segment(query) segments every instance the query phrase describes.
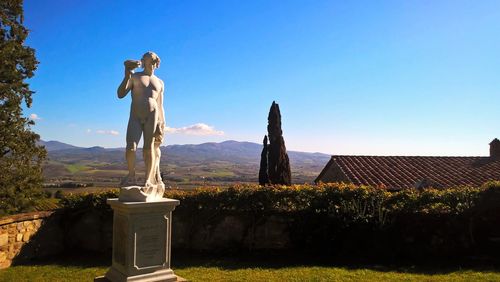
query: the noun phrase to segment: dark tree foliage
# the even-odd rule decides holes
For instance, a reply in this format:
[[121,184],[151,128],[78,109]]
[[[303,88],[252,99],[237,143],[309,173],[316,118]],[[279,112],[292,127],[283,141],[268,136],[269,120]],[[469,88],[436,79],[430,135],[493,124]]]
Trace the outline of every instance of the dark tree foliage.
[[268,143],[267,136],[265,136],[263,140],[263,149],[261,155],[260,167],[259,174],[259,185],[263,186],[269,184],[268,169]]
[[281,116],[279,107],[280,106],[273,101],[268,118],[268,135],[269,139],[268,158],[268,175],[270,184],[291,185],[291,171],[289,162],[289,158],[287,154],[284,140],[282,135],[281,122]]
[[31,131],[30,126],[35,123],[27,118],[23,117],[22,105],[23,101],[27,107],[31,107],[33,94],[25,80],[32,77],[38,63],[35,58],[33,49],[23,44],[28,34],[28,30],[23,25],[23,11],[22,0],[1,0],[0,5],[0,214],[21,212],[30,210],[37,198],[41,196],[42,173],[41,165],[46,155],[45,148],[37,145],[40,136]]

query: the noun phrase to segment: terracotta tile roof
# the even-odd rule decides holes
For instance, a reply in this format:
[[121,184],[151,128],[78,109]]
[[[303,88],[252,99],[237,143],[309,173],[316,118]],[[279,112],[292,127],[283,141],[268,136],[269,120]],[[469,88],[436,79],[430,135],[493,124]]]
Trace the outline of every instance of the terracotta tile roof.
[[328,182],[340,181],[349,182],[358,185],[384,186],[390,189],[398,189],[431,186],[438,188],[445,187],[451,187],[463,185],[471,185],[478,186],[487,181],[494,180],[500,180],[500,160],[487,157],[433,157],[411,156],[345,156],[340,155],[333,156],[329,162],[320,174],[315,181]]

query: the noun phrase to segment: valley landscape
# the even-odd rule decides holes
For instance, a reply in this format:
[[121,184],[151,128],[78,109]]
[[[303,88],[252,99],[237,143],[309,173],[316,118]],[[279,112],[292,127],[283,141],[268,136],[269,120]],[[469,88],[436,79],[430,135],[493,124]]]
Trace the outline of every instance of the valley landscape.
[[[167,187],[184,189],[188,189],[198,186],[224,186],[239,183],[256,183],[258,179],[259,164],[262,145],[249,142],[227,141],[219,143],[206,143],[194,145],[171,145],[162,147],[161,168],[163,179]],[[39,141],[48,150],[48,159],[44,166],[45,186],[51,189],[66,188],[73,188],[77,185],[95,187],[94,190],[103,187],[118,187],[120,180],[128,173],[124,156],[125,148],[110,148],[96,147],[84,148],[56,141]],[[328,154],[288,151],[291,164],[293,183],[300,184],[313,182],[330,158]],[[144,163],[142,159],[142,152],[140,148],[137,153],[137,164],[139,181],[144,171]]]

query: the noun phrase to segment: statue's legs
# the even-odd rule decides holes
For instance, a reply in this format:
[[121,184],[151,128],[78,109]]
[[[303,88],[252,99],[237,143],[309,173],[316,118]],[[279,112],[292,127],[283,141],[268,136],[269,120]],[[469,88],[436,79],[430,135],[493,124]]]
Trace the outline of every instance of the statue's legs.
[[146,178],[145,185],[146,189],[154,183],[154,175],[156,171],[155,166],[154,168],[155,163],[155,159],[154,140],[154,130],[156,130],[158,114],[156,110],[150,113],[144,125],[144,140],[143,153],[146,169]]
[[121,184],[136,184],[135,173],[135,162],[136,156],[137,146],[141,138],[142,128],[141,124],[139,120],[131,116],[128,123],[126,139],[127,143],[125,156],[126,158],[129,173],[128,176],[123,179]]
[[162,142],[162,136],[157,136],[154,143],[155,149],[155,163],[154,168],[155,172],[154,177],[155,183],[157,187],[156,194],[157,192],[157,197],[162,198],[165,190],[165,186],[162,180],[160,168],[161,151],[160,146]]
[[161,154],[161,150],[160,148],[161,142],[160,142],[155,138],[154,146],[155,148],[155,166],[154,164],[155,172],[155,179],[156,183],[162,183],[161,173],[159,163],[160,165]]

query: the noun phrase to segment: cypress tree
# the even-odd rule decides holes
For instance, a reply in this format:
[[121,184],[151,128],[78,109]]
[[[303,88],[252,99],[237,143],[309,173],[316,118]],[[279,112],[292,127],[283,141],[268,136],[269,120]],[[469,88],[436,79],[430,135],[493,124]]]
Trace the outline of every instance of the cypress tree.
[[259,184],[262,186],[269,184],[268,169],[268,142],[267,137],[265,134],[263,141],[263,149],[261,155],[260,167],[259,174]]
[[273,101],[272,105],[269,112],[268,121],[268,135],[269,139],[268,158],[268,170],[269,182],[272,184],[291,185],[291,171],[289,162],[289,158],[287,154],[284,140],[282,135],[281,122],[281,116],[279,107],[280,106]]
[[23,102],[27,107],[31,107],[33,94],[25,80],[32,77],[38,63],[35,58],[34,50],[23,44],[29,32],[23,25],[23,11],[22,0],[1,0],[0,5],[0,214],[20,212],[30,210],[37,198],[41,196],[42,174],[41,166],[46,154],[44,147],[36,145],[40,137],[30,130],[30,126],[34,125],[33,121],[23,116],[22,106]]

